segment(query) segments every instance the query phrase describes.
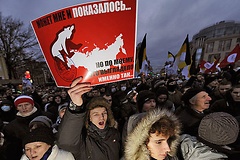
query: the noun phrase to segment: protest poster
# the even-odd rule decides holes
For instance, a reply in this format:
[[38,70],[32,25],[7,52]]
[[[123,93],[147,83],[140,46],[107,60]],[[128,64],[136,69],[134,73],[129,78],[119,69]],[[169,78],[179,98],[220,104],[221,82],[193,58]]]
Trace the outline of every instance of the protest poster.
[[134,78],[134,70],[136,46],[136,26],[137,4],[137,0],[122,0],[120,1],[112,0],[105,1],[93,2],[71,6],[49,13],[30,22],[33,28],[39,44],[49,68],[58,87],[69,87],[73,80],[81,76],[83,77],[82,82],[89,82],[93,85],[109,83]]

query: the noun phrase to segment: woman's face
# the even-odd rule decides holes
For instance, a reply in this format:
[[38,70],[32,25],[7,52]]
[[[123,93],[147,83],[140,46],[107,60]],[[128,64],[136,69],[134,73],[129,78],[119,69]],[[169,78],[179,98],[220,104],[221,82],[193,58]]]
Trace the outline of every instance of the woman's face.
[[20,113],[25,116],[26,115],[27,115],[32,111],[34,107],[31,103],[27,102],[23,102],[17,105],[17,109],[19,112]]
[[107,111],[105,107],[99,107],[95,108],[91,110],[90,111],[90,121],[96,126],[100,129],[104,129],[106,125],[107,119]]
[[149,143],[148,141],[147,147],[150,152],[150,156],[153,158],[157,159],[158,160],[164,160],[166,157],[168,153],[169,151],[170,153],[170,148],[167,141],[169,137],[170,136],[163,136],[162,134],[152,133],[151,132],[149,139]]
[[44,142],[31,142],[33,143],[29,143],[25,145],[25,153],[27,157],[31,160],[40,160],[46,152],[46,151],[52,146]]

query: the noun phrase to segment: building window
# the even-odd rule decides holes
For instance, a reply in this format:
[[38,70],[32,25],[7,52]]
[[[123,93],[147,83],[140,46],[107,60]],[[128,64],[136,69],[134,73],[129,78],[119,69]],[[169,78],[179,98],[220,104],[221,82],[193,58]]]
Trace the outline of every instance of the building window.
[[210,54],[208,57],[208,62],[212,62],[211,63],[218,59],[218,57],[219,59],[221,54],[219,53],[215,54]]
[[218,51],[221,51],[230,50],[231,45],[231,41],[232,41],[230,38],[229,40],[219,41]]
[[224,51],[224,41],[219,41],[218,51]]
[[225,42],[225,46],[226,50],[230,50],[231,46],[231,41],[233,40],[229,39],[231,40],[226,40]]
[[211,52],[213,52],[214,44],[214,42],[210,42],[212,43],[208,43],[206,48],[208,49],[206,49],[208,53]]
[[240,43],[240,38],[237,38],[237,43]]

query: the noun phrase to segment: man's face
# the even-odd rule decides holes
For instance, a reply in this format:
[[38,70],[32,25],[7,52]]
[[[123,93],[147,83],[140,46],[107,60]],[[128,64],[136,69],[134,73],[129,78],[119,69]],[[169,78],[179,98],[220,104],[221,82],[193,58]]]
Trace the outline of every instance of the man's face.
[[240,88],[234,88],[232,92],[231,91],[231,95],[234,101],[236,102],[240,102]]
[[148,141],[147,147],[150,152],[151,157],[158,160],[164,160],[166,157],[168,153],[169,151],[170,153],[170,148],[168,144],[168,138],[170,137],[166,136],[161,135],[163,134],[151,133],[149,139],[149,143]]
[[31,103],[27,102],[23,102],[23,103],[18,104],[17,109],[19,112],[19,113],[23,115],[27,115],[29,113],[33,110],[33,105]]
[[197,95],[196,93],[195,101],[194,99],[192,103],[190,99],[191,104],[193,104],[194,109],[195,109],[201,112],[205,110],[206,109],[208,109],[210,105],[210,101],[212,100],[210,96],[204,91],[199,92]]
[[217,79],[213,81],[208,84],[210,87],[217,87],[218,86],[218,82]]
[[98,107],[96,108],[95,108],[91,110],[90,111],[90,121],[96,126],[100,129],[104,129],[106,125],[107,119],[108,116],[107,111],[105,107]]
[[219,85],[218,90],[219,88],[219,92],[221,95],[225,95],[227,91],[231,89],[232,88],[231,84],[227,84],[229,85]]
[[167,101],[167,95],[165,94],[160,94],[158,97],[158,101],[159,103],[163,103]]
[[146,112],[150,110],[155,108],[156,107],[156,103],[155,99],[150,99],[143,104],[142,112]]
[[107,96],[109,95],[104,95],[103,98],[105,98],[110,105],[112,105],[112,96],[111,95]]

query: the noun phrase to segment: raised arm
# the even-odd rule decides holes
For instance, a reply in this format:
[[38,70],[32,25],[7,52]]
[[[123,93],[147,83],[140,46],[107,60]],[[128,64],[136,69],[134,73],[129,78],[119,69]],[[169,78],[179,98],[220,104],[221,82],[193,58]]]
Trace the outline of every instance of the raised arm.
[[[71,88],[67,91],[71,99],[71,102],[68,109],[66,111],[59,127],[59,130],[57,136],[57,143],[59,147],[63,149],[71,152],[75,155],[79,153],[83,143],[82,134],[82,130],[84,126],[84,116],[85,118],[83,99],[82,100],[82,95],[92,89],[90,84],[88,83],[81,83],[82,78],[77,78],[79,79],[74,80],[70,87]],[[74,105],[73,109],[70,105]]]

